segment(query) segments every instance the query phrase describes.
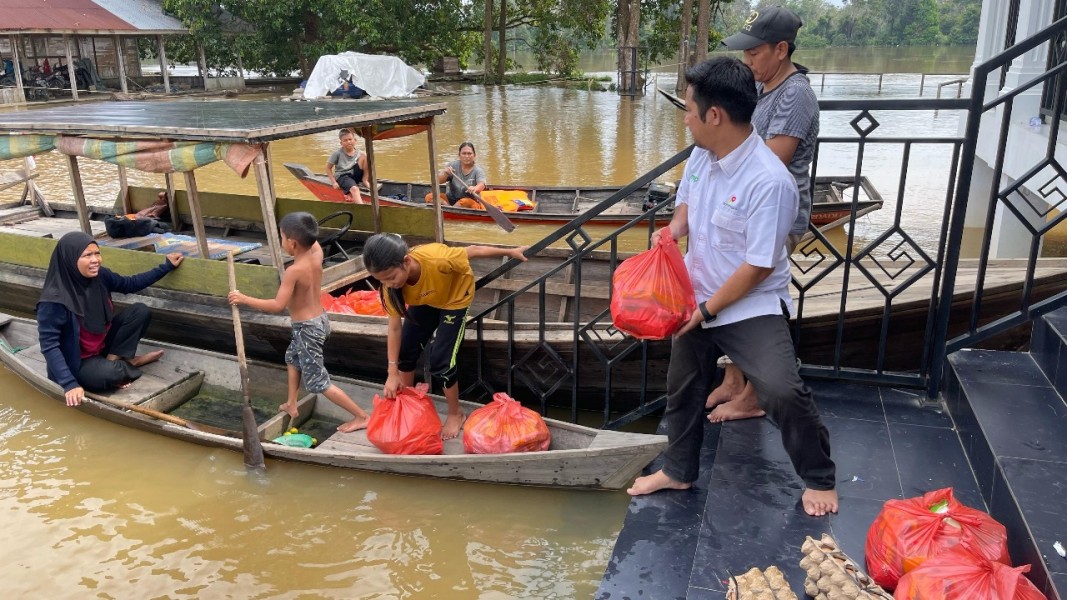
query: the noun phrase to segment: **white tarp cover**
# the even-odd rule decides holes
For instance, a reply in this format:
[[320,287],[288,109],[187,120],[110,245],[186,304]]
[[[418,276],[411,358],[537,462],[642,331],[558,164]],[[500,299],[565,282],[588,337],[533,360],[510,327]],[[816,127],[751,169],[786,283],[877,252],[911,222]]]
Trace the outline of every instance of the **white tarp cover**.
[[343,72],[347,71],[348,80],[364,90],[370,95],[380,97],[402,97],[410,95],[416,88],[424,84],[425,76],[396,57],[384,55],[374,55],[352,52],[345,52],[337,55],[324,55],[319,58],[308,80],[304,90],[304,99],[312,99],[321,98],[338,87],[344,79]]

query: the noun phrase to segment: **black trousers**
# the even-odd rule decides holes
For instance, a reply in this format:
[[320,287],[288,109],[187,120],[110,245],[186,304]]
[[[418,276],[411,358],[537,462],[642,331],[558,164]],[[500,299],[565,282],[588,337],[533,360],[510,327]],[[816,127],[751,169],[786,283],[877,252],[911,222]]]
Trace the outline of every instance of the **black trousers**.
[[705,421],[704,406],[715,379],[718,358],[727,353],[753,384],[762,409],[781,432],[783,444],[797,473],[810,490],[827,490],[835,488],[835,466],[830,457],[829,432],[821,422],[810,390],[800,377],[786,318],[770,314],[708,329],[698,328],[674,340],[667,378],[668,399],[664,416],[670,443],[665,453],[664,472],[674,480],[687,483],[696,480]]
[[[101,392],[113,389],[123,383],[135,380],[141,376],[141,371],[124,360],[136,356],[137,347],[146,332],[151,320],[151,313],[144,304],[136,303],[114,316],[105,341],[104,352],[100,355],[82,359],[77,379],[84,389],[94,392]],[[107,360],[108,353],[119,356],[121,360]]]
[[457,382],[457,368],[456,357],[459,346],[462,342],[469,307],[460,309],[447,310],[425,305],[407,306],[408,316],[404,319],[401,337],[401,345],[398,361],[398,371],[410,372],[415,370],[417,361],[432,336],[433,338],[427,359],[431,375],[441,381],[443,388],[448,388]]
[[362,181],[364,174],[363,170],[357,165],[352,170],[337,174],[336,179],[340,187],[346,194],[351,192],[352,188],[357,187]]

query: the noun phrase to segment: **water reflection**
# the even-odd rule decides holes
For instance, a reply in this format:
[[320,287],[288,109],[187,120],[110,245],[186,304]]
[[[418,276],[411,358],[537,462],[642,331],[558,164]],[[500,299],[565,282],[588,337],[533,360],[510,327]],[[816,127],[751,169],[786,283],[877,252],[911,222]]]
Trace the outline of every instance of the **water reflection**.
[[265,478],[246,475],[239,453],[207,449],[110,424],[69,409],[44,397],[4,369],[0,381],[5,397],[0,416],[0,504],[9,543],[0,548],[8,593],[15,597],[130,596],[152,597],[335,598],[426,597],[590,597],[599,582],[629,502],[625,493],[572,492],[434,481],[271,462]]

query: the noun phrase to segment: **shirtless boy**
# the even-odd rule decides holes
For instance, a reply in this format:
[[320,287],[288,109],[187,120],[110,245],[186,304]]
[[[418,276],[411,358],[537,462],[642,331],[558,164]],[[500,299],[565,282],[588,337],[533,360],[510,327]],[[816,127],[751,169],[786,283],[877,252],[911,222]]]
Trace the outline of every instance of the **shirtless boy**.
[[288,308],[293,327],[292,340],[285,354],[285,361],[288,367],[288,400],[278,408],[294,418],[298,416],[297,397],[300,384],[309,392],[321,394],[348,412],[355,418],[337,427],[340,432],[350,432],[367,427],[368,415],[345,392],[331,382],[324,365],[323,349],[330,332],[329,320],[320,303],[323,252],[316,239],[318,227],[313,215],[303,212],[286,214],[279,224],[282,248],[296,260],[286,269],[275,299],[261,299],[249,297],[236,290],[229,292],[228,299],[231,304],[248,306],[265,312],[278,313]]

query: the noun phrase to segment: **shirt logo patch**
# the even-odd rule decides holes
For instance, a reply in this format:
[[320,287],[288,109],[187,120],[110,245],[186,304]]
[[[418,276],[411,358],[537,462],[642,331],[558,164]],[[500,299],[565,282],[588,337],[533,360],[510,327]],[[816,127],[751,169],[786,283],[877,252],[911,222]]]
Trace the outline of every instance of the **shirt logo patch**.
[[689,182],[691,183],[695,183],[699,181],[699,179],[698,175],[694,174],[690,174],[688,178]]
[[737,201],[737,200],[736,196],[731,196],[728,202],[730,205],[734,205]]
[[455,315],[444,315],[444,324],[449,325],[454,325],[455,323]]

